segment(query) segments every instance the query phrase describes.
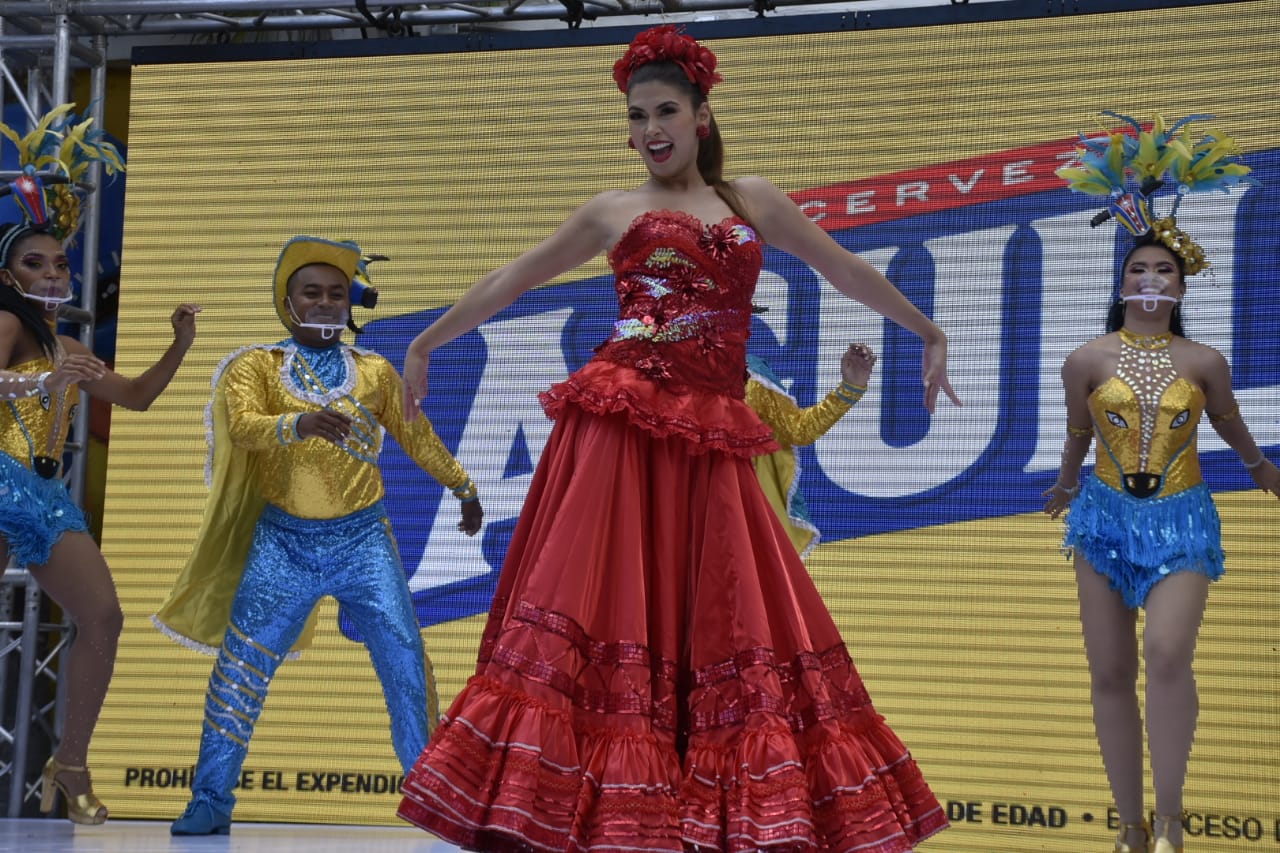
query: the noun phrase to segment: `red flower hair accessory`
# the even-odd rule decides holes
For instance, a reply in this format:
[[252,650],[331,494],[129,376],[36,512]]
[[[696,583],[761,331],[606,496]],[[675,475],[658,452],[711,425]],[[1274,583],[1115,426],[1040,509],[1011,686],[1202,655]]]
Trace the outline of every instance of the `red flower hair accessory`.
[[724,80],[716,71],[717,59],[712,51],[678,30],[676,26],[668,24],[651,28],[638,34],[631,43],[627,51],[613,66],[613,77],[620,91],[626,93],[632,75],[640,66],[659,61],[670,61],[679,65],[689,80],[705,96],[715,84]]

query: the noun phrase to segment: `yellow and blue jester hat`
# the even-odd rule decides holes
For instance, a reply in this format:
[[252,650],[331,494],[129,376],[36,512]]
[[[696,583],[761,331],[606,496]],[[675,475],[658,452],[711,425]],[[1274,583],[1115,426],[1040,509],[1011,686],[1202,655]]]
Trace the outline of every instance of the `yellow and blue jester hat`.
[[334,241],[312,236],[296,236],[287,241],[278,258],[273,279],[273,301],[277,315],[286,328],[292,328],[291,318],[286,304],[288,279],[300,268],[313,264],[321,263],[337,268],[351,281],[350,304],[372,309],[377,305],[378,291],[371,285],[367,268],[372,261],[386,260],[385,255],[363,255],[361,248],[353,241]]
[[0,122],[0,134],[17,148],[20,172],[14,179],[0,182],[0,198],[12,195],[25,227],[44,229],[63,242],[76,233],[80,225],[81,196],[94,188],[84,180],[92,163],[100,162],[108,176],[124,171],[124,164],[115,146],[105,140],[102,130],[92,129],[92,119],[79,120],[73,113],[74,105],[69,103],[59,106],[43,116],[29,133],[22,135]]
[[[1080,145],[1076,150],[1078,164],[1056,170],[1072,191],[1109,198],[1108,208],[1090,220],[1095,227],[1112,218],[1137,237],[1150,233],[1183,260],[1187,275],[1194,274],[1209,266],[1201,247],[1176,224],[1176,212],[1183,198],[1189,193],[1219,190],[1225,193],[1240,185],[1260,185],[1250,174],[1250,168],[1239,161],[1236,142],[1224,132],[1211,128],[1198,140],[1192,136],[1191,124],[1214,119],[1212,115],[1198,114],[1185,117],[1167,127],[1161,115],[1146,126],[1132,118],[1107,110],[1100,114],[1119,120],[1126,126],[1092,138],[1080,133]],[[1177,188],[1170,212],[1157,220],[1151,205],[1154,194],[1169,182]]]

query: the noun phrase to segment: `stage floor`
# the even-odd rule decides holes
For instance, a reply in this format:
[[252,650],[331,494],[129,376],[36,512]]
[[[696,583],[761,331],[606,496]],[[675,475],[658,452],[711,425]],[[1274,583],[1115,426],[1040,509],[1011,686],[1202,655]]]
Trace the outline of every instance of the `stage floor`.
[[459,849],[411,827],[374,827],[296,824],[234,824],[230,835],[192,838],[170,836],[168,822],[112,820],[98,827],[78,827],[65,820],[41,819],[0,819],[0,853],[160,853],[205,853],[209,851],[233,851],[237,853],[346,853],[355,850],[368,853],[454,853]]

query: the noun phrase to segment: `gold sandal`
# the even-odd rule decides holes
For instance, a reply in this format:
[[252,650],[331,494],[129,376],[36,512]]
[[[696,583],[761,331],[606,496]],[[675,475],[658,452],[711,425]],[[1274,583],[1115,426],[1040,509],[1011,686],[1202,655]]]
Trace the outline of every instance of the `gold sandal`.
[[[1151,830],[1150,825],[1145,821],[1135,823],[1121,823],[1114,847],[1113,853],[1150,853]],[[1140,846],[1134,847],[1128,844],[1126,840],[1130,831],[1141,831],[1143,835],[1143,840]]]
[[1168,838],[1170,827],[1175,821],[1180,824],[1184,824],[1186,816],[1185,812],[1175,815],[1154,815],[1154,827],[1164,830],[1155,834],[1153,853],[1183,853],[1183,846],[1173,844]]
[[[95,796],[87,776],[88,772],[86,767],[65,765],[58,761],[55,756],[51,756],[45,766],[41,778],[42,784],[40,806],[40,812],[47,814],[53,809],[55,792],[61,791],[66,807],[68,819],[77,824],[98,825],[105,823],[109,812],[104,804]],[[69,794],[65,784],[56,778],[61,772],[78,773],[85,773],[90,786],[88,791],[73,797]]]

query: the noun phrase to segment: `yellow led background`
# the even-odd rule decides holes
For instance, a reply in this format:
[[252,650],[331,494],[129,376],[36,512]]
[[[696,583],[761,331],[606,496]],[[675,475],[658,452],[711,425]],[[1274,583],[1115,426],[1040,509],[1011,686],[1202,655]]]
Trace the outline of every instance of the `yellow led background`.
[[[199,338],[173,386],[148,413],[114,413],[104,524],[104,546],[127,617],[116,674],[92,748],[95,784],[116,817],[172,819],[187,800],[181,782],[195,760],[209,659],[186,651],[149,624],[194,541],[204,500],[204,411],[212,369],[233,348],[284,337],[269,303],[270,272],[283,241],[300,232],[350,239],[393,260],[373,267],[382,298],[374,318],[388,318],[448,305],[476,278],[537,242],[595,191],[638,184],[645,173],[626,145],[625,105],[608,74],[619,46],[500,52],[138,66],[133,70],[127,201],[117,368],[128,376],[144,371],[168,343],[168,314],[181,300],[201,303]],[[1260,2],[972,25],[712,40],[726,78],[711,100],[729,147],[728,173],[765,175],[789,193],[1066,138],[1107,107],[1140,117],[1215,113],[1248,153],[1280,146],[1280,2]],[[1109,797],[1093,733],[1071,571],[1057,550],[1060,526],[1033,512],[827,542],[808,561],[878,706],[914,752],[936,792],[962,819],[923,849],[972,853],[1103,850],[1115,834],[1104,826]],[[1220,493],[1229,576],[1214,587],[1198,653],[1202,709],[1185,801],[1205,834],[1187,841],[1198,851],[1280,849],[1280,686],[1274,608],[1280,588],[1275,502],[1255,491]],[[236,820],[394,824],[396,765],[380,691],[364,649],[339,634],[328,602],[315,649],[279,670],[251,746]],[[475,616],[424,630],[446,708],[471,670],[482,621]],[[987,334],[991,319],[976,313],[948,331],[957,339]],[[960,373],[959,392],[980,401],[982,377]],[[1248,817],[1263,828],[1259,840],[1229,837]],[[601,259],[550,286],[605,274]],[[1060,248],[1051,263],[1069,262],[1088,248]],[[466,556],[478,545],[460,536],[447,546]],[[495,420],[494,453],[506,453],[506,438]],[[943,407],[939,429],[963,416]],[[539,375],[537,348],[529,350],[530,376]],[[973,278],[974,290],[1001,283]],[[536,343],[558,354],[557,339]]]

